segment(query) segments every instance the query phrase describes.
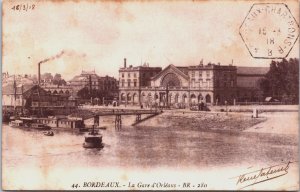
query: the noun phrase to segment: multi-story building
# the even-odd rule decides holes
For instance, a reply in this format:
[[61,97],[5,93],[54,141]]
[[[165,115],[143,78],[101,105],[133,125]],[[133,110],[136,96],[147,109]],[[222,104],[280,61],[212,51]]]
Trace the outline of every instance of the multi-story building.
[[161,72],[162,68],[160,67],[150,67],[149,64],[145,63],[144,65],[140,66],[134,67],[130,64],[127,68],[126,58],[124,58],[124,67],[120,68],[119,71],[119,92],[121,93],[119,96],[120,100],[122,103],[126,103],[139,104],[140,102],[140,98],[142,89],[147,87],[151,87],[151,78]]
[[270,68],[268,67],[237,67],[237,101],[241,102],[262,101],[264,100],[263,95],[263,93],[260,87],[261,78],[262,80],[268,72]]
[[85,87],[88,87],[90,90],[90,88],[94,90],[98,90],[99,89],[99,85],[100,77],[96,74],[95,70],[91,71],[82,71],[82,73],[81,74],[74,77],[69,81],[69,85],[73,87],[74,90],[80,90]]
[[[188,106],[191,104],[196,104],[199,102],[204,102],[208,104],[224,104],[226,100],[229,103],[233,103],[236,98],[236,87],[237,83],[236,74],[237,70],[236,66],[229,65],[227,66],[222,66],[219,64],[212,64],[183,67],[179,66],[170,65],[163,70],[160,68],[152,68],[152,70],[148,69],[149,78],[141,80],[136,74],[136,79],[129,78],[135,73],[137,74],[144,67],[132,67],[126,68],[126,61],[123,68],[119,69],[120,83],[120,100],[122,103],[133,104],[142,104],[147,106],[151,106],[156,104],[165,105],[173,105],[180,104],[184,106]],[[132,80],[137,83],[132,84]],[[147,66],[145,67],[149,68],[151,67]]]
[[108,100],[112,100],[116,97],[118,97],[118,83],[116,79],[112,77],[108,76],[102,77],[97,75],[95,71],[82,71],[82,73],[81,74],[76,76],[68,82],[68,87],[72,88],[73,89],[72,93],[74,93],[71,95],[77,95],[78,92],[86,88],[87,92],[88,93],[84,94],[86,98],[81,98],[84,99],[89,99],[93,97],[92,99],[97,99],[97,103],[102,102],[105,100],[108,101]]
[[25,110],[29,110],[33,114],[37,114],[44,111],[44,115],[48,114],[56,114],[70,112],[71,110],[76,108],[76,101],[67,96],[52,94],[42,88],[38,85],[30,84],[19,84],[15,82],[13,83],[9,83],[2,86],[2,108],[4,112],[13,112],[11,111],[19,112]]

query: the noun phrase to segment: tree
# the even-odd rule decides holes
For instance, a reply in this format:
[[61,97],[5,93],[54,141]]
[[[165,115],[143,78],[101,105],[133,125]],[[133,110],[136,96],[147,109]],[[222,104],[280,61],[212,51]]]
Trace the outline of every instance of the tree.
[[53,78],[53,84],[56,85],[60,86],[61,85],[66,85],[66,82],[63,78],[62,80],[61,74],[55,74],[55,76]]
[[278,99],[288,101],[286,100],[292,101],[296,103],[298,103],[299,91],[299,59],[296,58],[292,59],[292,58],[288,60],[284,59],[280,61],[272,61],[270,65],[270,69],[268,73],[266,74],[265,78],[260,81],[260,86],[263,92],[265,97],[270,96],[274,97]]

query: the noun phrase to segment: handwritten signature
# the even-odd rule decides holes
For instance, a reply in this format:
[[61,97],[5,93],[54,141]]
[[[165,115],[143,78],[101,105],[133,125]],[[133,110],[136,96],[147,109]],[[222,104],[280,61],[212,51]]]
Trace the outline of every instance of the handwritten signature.
[[292,162],[289,161],[289,162],[282,164],[271,166],[254,171],[245,173],[233,178],[237,178],[237,183],[235,184],[240,186],[242,187],[238,189],[241,189],[260,183],[270,180],[280,177],[284,176],[284,175],[288,174],[288,170]]

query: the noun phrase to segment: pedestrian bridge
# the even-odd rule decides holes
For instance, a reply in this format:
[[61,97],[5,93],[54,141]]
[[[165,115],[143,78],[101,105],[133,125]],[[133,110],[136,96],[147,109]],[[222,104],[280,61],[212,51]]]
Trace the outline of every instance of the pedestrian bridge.
[[[136,121],[132,125],[134,126],[141,122],[160,114],[164,111],[155,109],[151,110],[146,110],[126,109],[86,109],[84,110],[79,110],[74,114],[73,112],[72,116],[79,116],[83,118],[81,119],[87,119],[95,117],[94,118],[94,123],[99,125],[100,116],[115,116],[115,128],[119,131],[122,127],[122,116],[136,115]],[[145,117],[142,120],[142,115],[149,115]]]

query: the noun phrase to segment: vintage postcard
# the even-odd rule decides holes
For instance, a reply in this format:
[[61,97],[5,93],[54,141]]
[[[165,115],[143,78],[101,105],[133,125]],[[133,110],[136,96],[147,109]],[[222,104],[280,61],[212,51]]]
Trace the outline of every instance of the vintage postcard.
[[4,0],[2,7],[2,190],[198,190],[265,190],[284,191],[299,190],[298,126],[299,120],[299,2],[290,0],[250,1],[235,0],[221,1],[145,1],[39,0]]

